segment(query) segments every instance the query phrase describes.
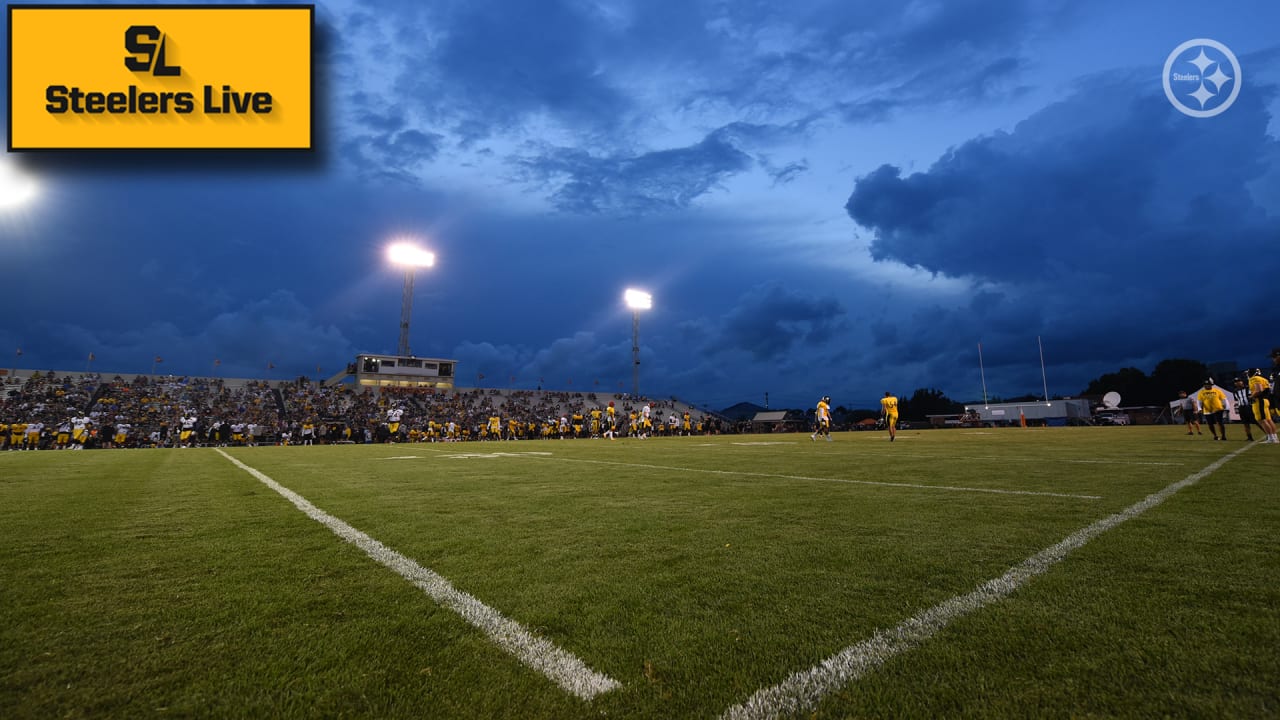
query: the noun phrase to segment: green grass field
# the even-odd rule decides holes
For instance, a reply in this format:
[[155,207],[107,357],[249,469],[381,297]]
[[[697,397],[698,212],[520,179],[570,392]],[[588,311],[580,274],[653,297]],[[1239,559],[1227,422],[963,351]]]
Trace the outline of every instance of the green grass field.
[[[927,717],[1278,717],[1280,707],[1280,447],[1211,442],[1173,427],[904,431],[892,445],[883,433],[837,434],[833,443],[811,442],[808,435],[413,445],[0,453],[0,717],[504,718]],[[514,637],[461,614],[311,516],[232,458],[300,496],[333,519],[431,572],[527,634]],[[1187,478],[1166,500],[1089,535],[1083,545],[1021,579],[1010,591],[959,613],[955,602],[1045,550]],[[852,648],[854,673],[770,694]],[[934,609],[945,617],[924,635],[901,641],[903,622]],[[542,666],[546,647],[581,664],[558,680]],[[613,686],[597,694],[572,690],[585,673]],[[533,642],[525,657],[509,648]]]

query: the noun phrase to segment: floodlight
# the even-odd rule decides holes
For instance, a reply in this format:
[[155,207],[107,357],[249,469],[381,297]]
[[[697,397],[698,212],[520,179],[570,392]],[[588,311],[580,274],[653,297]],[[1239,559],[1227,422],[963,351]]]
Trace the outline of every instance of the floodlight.
[[435,255],[411,242],[401,241],[392,244],[387,249],[387,257],[390,262],[398,266],[403,267],[405,271],[398,352],[400,357],[410,356],[409,331],[412,307],[415,267],[434,267]]
[[624,300],[628,308],[632,310],[633,322],[633,395],[639,397],[638,387],[639,365],[640,365],[638,335],[639,311],[652,309],[652,297],[649,293],[629,287],[624,293]]
[[624,300],[628,308],[635,310],[647,310],[652,308],[652,297],[650,293],[635,289],[627,289],[624,293]]
[[434,265],[435,259],[434,254],[408,242],[398,242],[388,247],[387,254],[388,260],[394,264],[406,267],[430,267]]
[[7,161],[0,161],[0,212],[20,207],[31,201],[36,195],[38,191],[38,185],[34,179],[18,170],[15,163]]

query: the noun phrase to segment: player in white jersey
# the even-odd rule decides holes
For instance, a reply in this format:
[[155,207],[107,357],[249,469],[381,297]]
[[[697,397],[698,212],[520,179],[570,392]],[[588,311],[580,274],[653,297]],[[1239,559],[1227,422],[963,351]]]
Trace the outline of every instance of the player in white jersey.
[[69,446],[71,435],[71,427],[70,420],[68,419],[60,423],[57,429],[55,437],[55,447],[58,449],[64,449]]
[[36,421],[27,425],[24,441],[24,449],[36,450],[39,449],[40,440],[45,426],[42,422]]
[[73,449],[83,449],[89,437],[89,426],[91,422],[90,418],[86,416],[76,416],[71,418],[72,432],[72,445]]
[[404,410],[398,406],[387,411],[387,422],[389,432],[393,440],[399,433]]
[[195,426],[197,422],[197,417],[193,414],[188,414],[180,417],[180,423],[179,440],[182,447],[190,447],[194,438]]

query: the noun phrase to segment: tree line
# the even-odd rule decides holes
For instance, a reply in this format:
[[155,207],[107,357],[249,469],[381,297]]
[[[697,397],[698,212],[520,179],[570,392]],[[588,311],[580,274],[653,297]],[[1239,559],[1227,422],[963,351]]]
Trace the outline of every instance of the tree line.
[[[1209,375],[1209,370],[1203,362],[1182,358],[1173,358],[1160,361],[1149,375],[1136,367],[1125,367],[1094,379],[1077,395],[1098,398],[1109,392],[1119,392],[1125,405],[1160,405],[1176,398],[1179,391],[1191,391],[1200,387]],[[908,397],[899,397],[899,415],[903,420],[923,421],[930,415],[960,414],[967,404],[953,400],[937,388],[918,388]],[[837,422],[856,422],[865,418],[878,418],[879,410],[847,409],[839,406],[834,413]],[[1034,393],[1010,398],[992,397],[987,402],[996,403],[1043,401],[1043,397]],[[1216,378],[1219,384],[1227,383],[1229,378]]]

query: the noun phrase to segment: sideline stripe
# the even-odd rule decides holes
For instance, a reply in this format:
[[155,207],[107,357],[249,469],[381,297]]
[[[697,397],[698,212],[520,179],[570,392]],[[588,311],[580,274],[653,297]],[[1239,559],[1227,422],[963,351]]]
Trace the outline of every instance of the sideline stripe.
[[922,612],[891,629],[878,631],[870,638],[844,649],[811,669],[795,673],[778,685],[758,691],[742,704],[729,708],[721,717],[725,720],[755,720],[812,711],[823,698],[929,639],[955,620],[1002,600],[1035,577],[1046,572],[1069,554],[1102,533],[1135,517],[1160,504],[1174,494],[1208,476],[1236,456],[1252,447],[1247,445],[1213,462],[1202,470],[1170,485],[1122,511],[1089,525],[1010,569],[1003,576],[986,582],[967,594],[952,598]]
[[840,483],[917,489],[1011,495],[1052,497],[1091,500],[1099,500],[1102,496],[1057,493],[1040,491],[1025,491],[968,487],[832,478],[780,474],[679,467],[616,461],[590,460],[577,458],[529,456],[538,459],[555,461],[606,465],[720,475],[786,479],[793,480]]
[[319,509],[303,497],[278,483],[263,473],[241,462],[218,448],[218,453],[288,500],[309,517],[325,526],[342,539],[360,548],[371,558],[397,573],[422,590],[439,604],[453,611],[490,637],[497,645],[575,696],[586,700],[619,687],[619,683],[605,675],[593,671],[577,658],[546,640],[535,636],[518,623],[507,618],[469,594],[456,589],[444,577],[385,546],[373,538]]

